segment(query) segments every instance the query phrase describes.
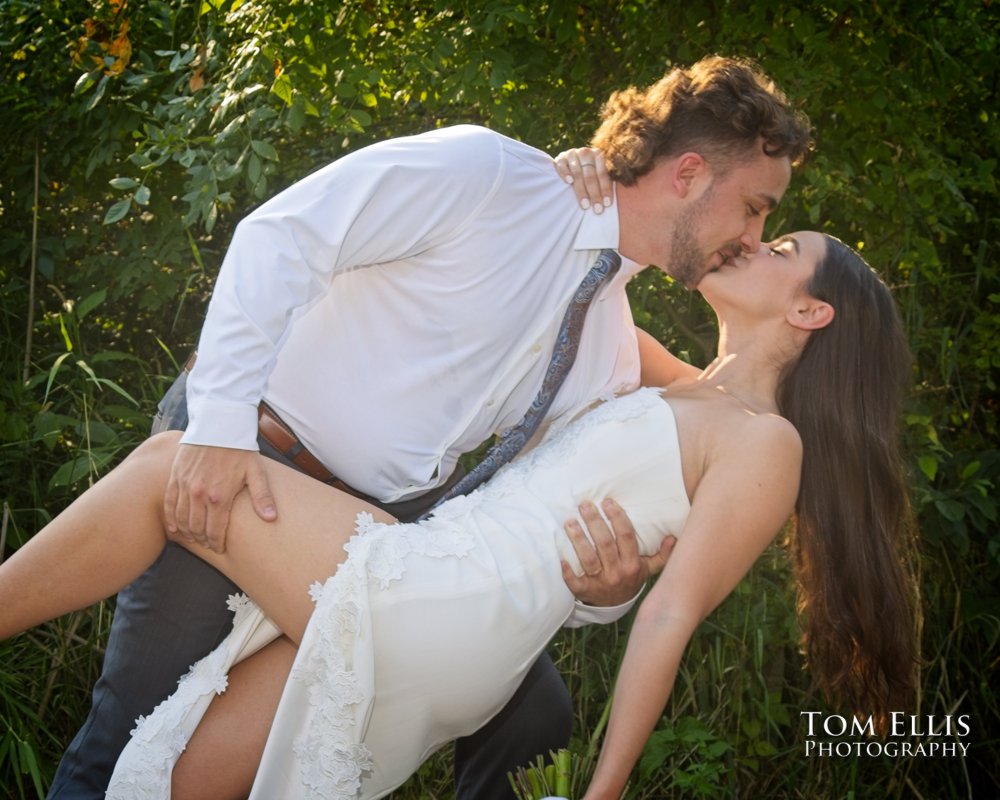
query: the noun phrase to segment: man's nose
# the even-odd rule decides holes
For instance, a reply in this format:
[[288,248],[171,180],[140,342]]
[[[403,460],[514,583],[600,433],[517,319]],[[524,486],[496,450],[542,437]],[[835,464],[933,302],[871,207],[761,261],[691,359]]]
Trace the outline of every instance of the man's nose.
[[739,240],[744,252],[751,254],[758,252],[761,247],[761,241],[764,222],[763,217],[749,222],[743,234]]

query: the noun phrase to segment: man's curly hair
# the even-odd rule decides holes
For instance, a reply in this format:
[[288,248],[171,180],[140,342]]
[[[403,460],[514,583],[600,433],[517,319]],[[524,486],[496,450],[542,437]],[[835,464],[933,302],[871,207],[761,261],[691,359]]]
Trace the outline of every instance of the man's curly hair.
[[613,93],[601,110],[603,121],[591,144],[604,153],[611,177],[625,185],[630,185],[652,169],[657,159],[691,151],[701,154],[717,176],[721,176],[738,163],[750,160],[760,151],[758,143],[763,139],[763,152],[772,157],[788,157],[794,165],[803,162],[812,145],[809,121],[803,113],[792,108],[786,97],[753,61],[712,55],[687,68],[676,67],[644,91],[634,87]]

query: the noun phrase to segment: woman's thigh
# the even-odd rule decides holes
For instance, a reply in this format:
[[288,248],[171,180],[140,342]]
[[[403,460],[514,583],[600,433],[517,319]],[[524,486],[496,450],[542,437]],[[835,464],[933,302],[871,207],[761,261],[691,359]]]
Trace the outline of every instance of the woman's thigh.
[[385,512],[357,498],[328,486],[268,459],[264,464],[277,511],[277,518],[269,523],[258,517],[245,490],[237,496],[230,519],[225,552],[220,554],[192,545],[189,549],[220,570],[241,588],[295,644],[299,642],[314,607],[308,591],[312,583],[325,581],[345,558],[343,546],[354,533],[357,513],[368,512],[378,521],[392,522],[393,518]]

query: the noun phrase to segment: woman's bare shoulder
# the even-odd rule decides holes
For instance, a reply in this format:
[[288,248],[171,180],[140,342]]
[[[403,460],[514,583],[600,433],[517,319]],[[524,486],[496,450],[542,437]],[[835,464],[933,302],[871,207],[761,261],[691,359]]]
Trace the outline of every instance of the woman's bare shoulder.
[[734,426],[727,438],[727,448],[730,457],[745,459],[759,463],[777,459],[787,465],[801,463],[802,451],[802,441],[798,431],[790,421],[776,413],[748,413],[742,415],[734,422]]

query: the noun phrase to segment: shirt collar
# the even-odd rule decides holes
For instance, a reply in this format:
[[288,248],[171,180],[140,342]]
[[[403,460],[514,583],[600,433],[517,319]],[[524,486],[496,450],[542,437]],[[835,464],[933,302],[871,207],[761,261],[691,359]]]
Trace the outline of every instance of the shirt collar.
[[[584,217],[577,233],[574,243],[574,250],[592,250],[613,249],[617,250],[620,236],[620,225],[617,202],[600,215],[589,210],[584,213]],[[622,255],[622,266],[618,277],[627,280],[646,267]]]

